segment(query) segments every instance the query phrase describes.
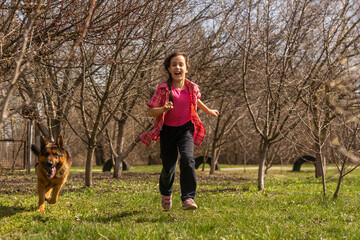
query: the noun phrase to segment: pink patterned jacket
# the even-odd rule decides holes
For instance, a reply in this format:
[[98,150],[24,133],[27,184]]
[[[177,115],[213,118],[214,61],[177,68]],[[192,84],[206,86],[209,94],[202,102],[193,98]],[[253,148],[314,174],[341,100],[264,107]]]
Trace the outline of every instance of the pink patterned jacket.
[[[204,126],[199,118],[196,110],[197,108],[197,101],[201,96],[198,86],[194,83],[186,79],[185,83],[188,88],[190,93],[191,111],[191,120],[194,125],[194,144],[198,146],[200,145],[204,138],[206,133]],[[142,142],[148,146],[151,144],[151,140],[158,141],[160,140],[160,132],[164,123],[165,116],[167,112],[165,112],[155,118],[154,128],[150,131],[144,133],[139,137]],[[157,89],[153,96],[147,104],[150,108],[156,107],[160,107],[164,106],[165,102],[168,101],[170,92],[166,82],[165,82],[158,85]]]

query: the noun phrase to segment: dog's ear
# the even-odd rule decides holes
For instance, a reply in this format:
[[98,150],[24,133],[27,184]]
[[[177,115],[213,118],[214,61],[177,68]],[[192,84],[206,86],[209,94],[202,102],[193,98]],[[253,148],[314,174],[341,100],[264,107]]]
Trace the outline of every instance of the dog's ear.
[[64,149],[64,146],[63,139],[62,135],[59,135],[57,139],[57,142],[56,142],[58,146],[60,149]]
[[40,138],[40,144],[42,150],[45,146],[46,146],[47,142],[45,138],[41,135]]
[[40,149],[33,144],[32,143],[31,148],[32,152],[37,156],[41,155],[40,154]]

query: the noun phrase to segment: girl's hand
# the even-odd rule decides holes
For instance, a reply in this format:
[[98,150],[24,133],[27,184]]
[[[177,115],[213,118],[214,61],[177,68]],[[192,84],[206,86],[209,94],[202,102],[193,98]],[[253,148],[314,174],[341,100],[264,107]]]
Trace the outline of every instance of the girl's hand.
[[170,100],[170,102],[165,103],[165,104],[163,107],[165,113],[167,111],[173,109],[173,104]]
[[150,107],[148,112],[148,116],[151,117],[156,117],[173,108],[173,104],[172,102],[168,102],[162,107],[152,108]]
[[218,117],[219,113],[218,110],[213,109],[209,109],[199,98],[197,101],[198,107],[204,111],[209,115],[216,117]]
[[219,116],[219,114],[218,110],[210,109],[209,108],[209,113],[208,114],[212,116],[217,117]]

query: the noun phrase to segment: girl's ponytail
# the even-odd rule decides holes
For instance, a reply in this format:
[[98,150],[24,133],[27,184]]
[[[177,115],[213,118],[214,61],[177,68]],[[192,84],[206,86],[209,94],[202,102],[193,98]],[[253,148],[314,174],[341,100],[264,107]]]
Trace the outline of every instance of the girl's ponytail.
[[167,84],[170,92],[169,95],[169,102],[173,102],[174,100],[174,99],[172,91],[172,85],[171,87],[172,80],[170,76],[167,81]]

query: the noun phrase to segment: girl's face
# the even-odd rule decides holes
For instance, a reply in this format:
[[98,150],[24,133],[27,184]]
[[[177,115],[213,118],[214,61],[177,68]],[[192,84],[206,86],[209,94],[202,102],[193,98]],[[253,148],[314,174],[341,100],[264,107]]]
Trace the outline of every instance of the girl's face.
[[176,82],[180,82],[185,80],[186,73],[188,72],[188,71],[185,58],[181,55],[180,55],[172,58],[170,62],[170,66],[168,69],[168,70],[171,75],[173,81]]

